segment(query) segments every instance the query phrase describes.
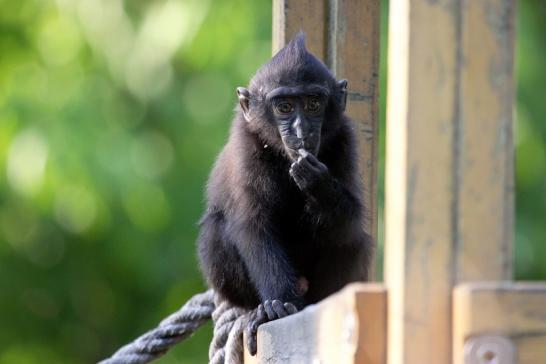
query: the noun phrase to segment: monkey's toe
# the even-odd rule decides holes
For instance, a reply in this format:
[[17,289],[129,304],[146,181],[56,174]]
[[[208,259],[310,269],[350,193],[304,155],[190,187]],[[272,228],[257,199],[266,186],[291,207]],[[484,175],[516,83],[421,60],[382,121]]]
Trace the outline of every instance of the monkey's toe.
[[257,331],[259,326],[269,320],[263,305],[261,303],[252,313],[248,324],[245,331],[247,340],[247,348],[251,355],[255,355],[257,351]]
[[288,314],[289,315],[297,313],[298,311],[297,307],[293,304],[289,302],[285,303],[284,302],[284,307],[286,311]]
[[272,307],[278,318],[282,318],[288,316],[288,313],[285,308],[283,303],[281,301],[277,300],[273,300],[272,305]]

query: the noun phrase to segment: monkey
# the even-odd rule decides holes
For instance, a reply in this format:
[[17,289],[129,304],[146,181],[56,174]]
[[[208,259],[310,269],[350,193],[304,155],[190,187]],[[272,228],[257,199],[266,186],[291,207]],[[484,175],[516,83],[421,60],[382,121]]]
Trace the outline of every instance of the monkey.
[[207,208],[199,224],[198,255],[202,271],[209,285],[224,299],[237,306],[255,310],[246,330],[249,350],[255,356],[257,328],[260,324],[287,316],[321,300],[351,282],[366,280],[373,245],[370,236],[363,229],[364,210],[357,149],[357,140],[351,120],[345,114],[347,95],[347,80],[337,80],[324,64],[306,49],[304,33],[300,32],[251,78],[248,88],[237,87],[238,101],[228,140],[216,161],[207,184]]

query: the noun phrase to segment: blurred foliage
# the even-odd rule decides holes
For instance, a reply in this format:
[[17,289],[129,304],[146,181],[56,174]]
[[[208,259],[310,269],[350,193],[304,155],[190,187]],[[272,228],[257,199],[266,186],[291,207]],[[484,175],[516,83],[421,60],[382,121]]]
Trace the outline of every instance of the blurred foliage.
[[516,149],[516,226],[515,267],[516,278],[531,280],[546,280],[546,85],[546,2],[542,0],[523,0],[518,2],[517,47],[516,53],[517,81],[517,121],[515,137]]
[[[0,0],[0,363],[87,363],[96,361],[149,328],[204,287],[195,258],[196,223],[203,210],[203,190],[212,162],[226,139],[235,98],[234,87],[246,84],[257,67],[269,58],[271,45],[271,6],[269,1],[145,0]],[[517,278],[546,279],[546,122],[546,78],[545,63],[546,7],[544,1],[520,1],[518,35],[517,231],[516,268]],[[161,363],[206,363],[210,326],[168,354]]]

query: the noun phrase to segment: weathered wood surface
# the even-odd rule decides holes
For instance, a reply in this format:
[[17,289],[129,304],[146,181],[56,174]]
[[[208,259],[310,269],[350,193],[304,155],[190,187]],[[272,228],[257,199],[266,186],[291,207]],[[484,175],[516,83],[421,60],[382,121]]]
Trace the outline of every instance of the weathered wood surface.
[[389,290],[389,334],[388,359],[390,364],[427,364],[450,363],[450,296],[453,279],[452,222],[452,199],[453,122],[456,117],[456,43],[455,14],[440,3],[421,0],[401,0],[390,3],[387,128],[385,282]]
[[461,282],[477,280],[501,280],[512,279],[512,254],[514,217],[513,142],[512,132],[514,93],[514,76],[515,0],[475,0],[461,1],[460,40],[460,53],[458,57],[460,72],[460,103],[455,134],[455,173],[454,180],[456,225],[454,229],[457,258],[456,282]]
[[[541,364],[546,363],[546,283],[519,283],[503,282],[501,283],[474,283],[460,285],[455,289],[453,299],[453,364],[462,364],[487,363],[487,361],[471,361],[470,358],[484,359],[484,357],[495,358],[498,362],[492,359],[488,362],[504,363],[503,356],[510,356],[510,346],[516,350],[510,364]],[[499,337],[506,341],[501,345],[492,345]]]
[[309,51],[322,60],[326,62],[326,50],[327,44],[326,40],[327,28],[327,4],[326,0],[273,0],[273,30],[272,34],[273,38],[273,54],[279,50],[301,30],[305,32],[306,36],[306,44]]
[[382,364],[386,363],[386,321],[387,297],[385,288],[381,285],[356,283],[350,285],[340,292],[315,305],[308,307],[300,313],[260,326],[258,334],[258,354],[254,358],[245,353],[245,364],[251,364],[265,363],[272,364]]
[[[355,0],[330,0],[328,63],[338,79],[348,79],[348,92],[347,114],[355,121],[359,133],[360,161],[363,180],[365,205],[369,214],[368,218],[364,220],[364,228],[376,242],[377,232],[377,194],[378,140],[379,55],[380,45],[380,0],[369,1]],[[372,266],[371,272],[375,271]]]
[[389,78],[386,183],[386,233],[385,278],[389,293],[389,364],[426,364],[449,363],[451,359],[451,295],[453,284],[470,279],[499,280],[511,277],[511,254],[513,210],[512,183],[512,137],[511,132],[513,92],[513,0],[454,0],[438,1],[416,0],[392,0],[390,6]]
[[347,79],[349,91],[347,109],[348,115],[355,121],[359,136],[361,169],[363,177],[365,204],[367,211],[367,217],[363,223],[366,231],[376,242],[377,234],[377,192],[378,105],[379,74],[380,0],[273,0],[273,54],[302,29],[306,35],[307,48],[326,63],[339,79]]

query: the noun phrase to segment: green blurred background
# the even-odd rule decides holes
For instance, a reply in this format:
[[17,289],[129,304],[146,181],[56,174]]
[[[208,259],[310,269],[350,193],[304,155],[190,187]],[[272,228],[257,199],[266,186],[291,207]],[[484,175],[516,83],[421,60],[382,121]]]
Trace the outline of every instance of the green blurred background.
[[[195,258],[196,223],[203,209],[203,192],[207,174],[226,137],[235,101],[235,86],[245,85],[257,67],[269,58],[271,46],[271,5],[269,1],[141,0],[0,0],[0,364],[51,363],[88,363],[96,361],[149,328],[204,287]],[[539,0],[520,0],[518,12],[517,55],[517,186],[516,279],[546,279],[546,24],[546,2]],[[161,359],[160,363],[205,363],[211,331],[210,325]],[[384,126],[385,62],[382,58],[382,122]],[[386,33],[387,1],[383,2],[383,29]]]

